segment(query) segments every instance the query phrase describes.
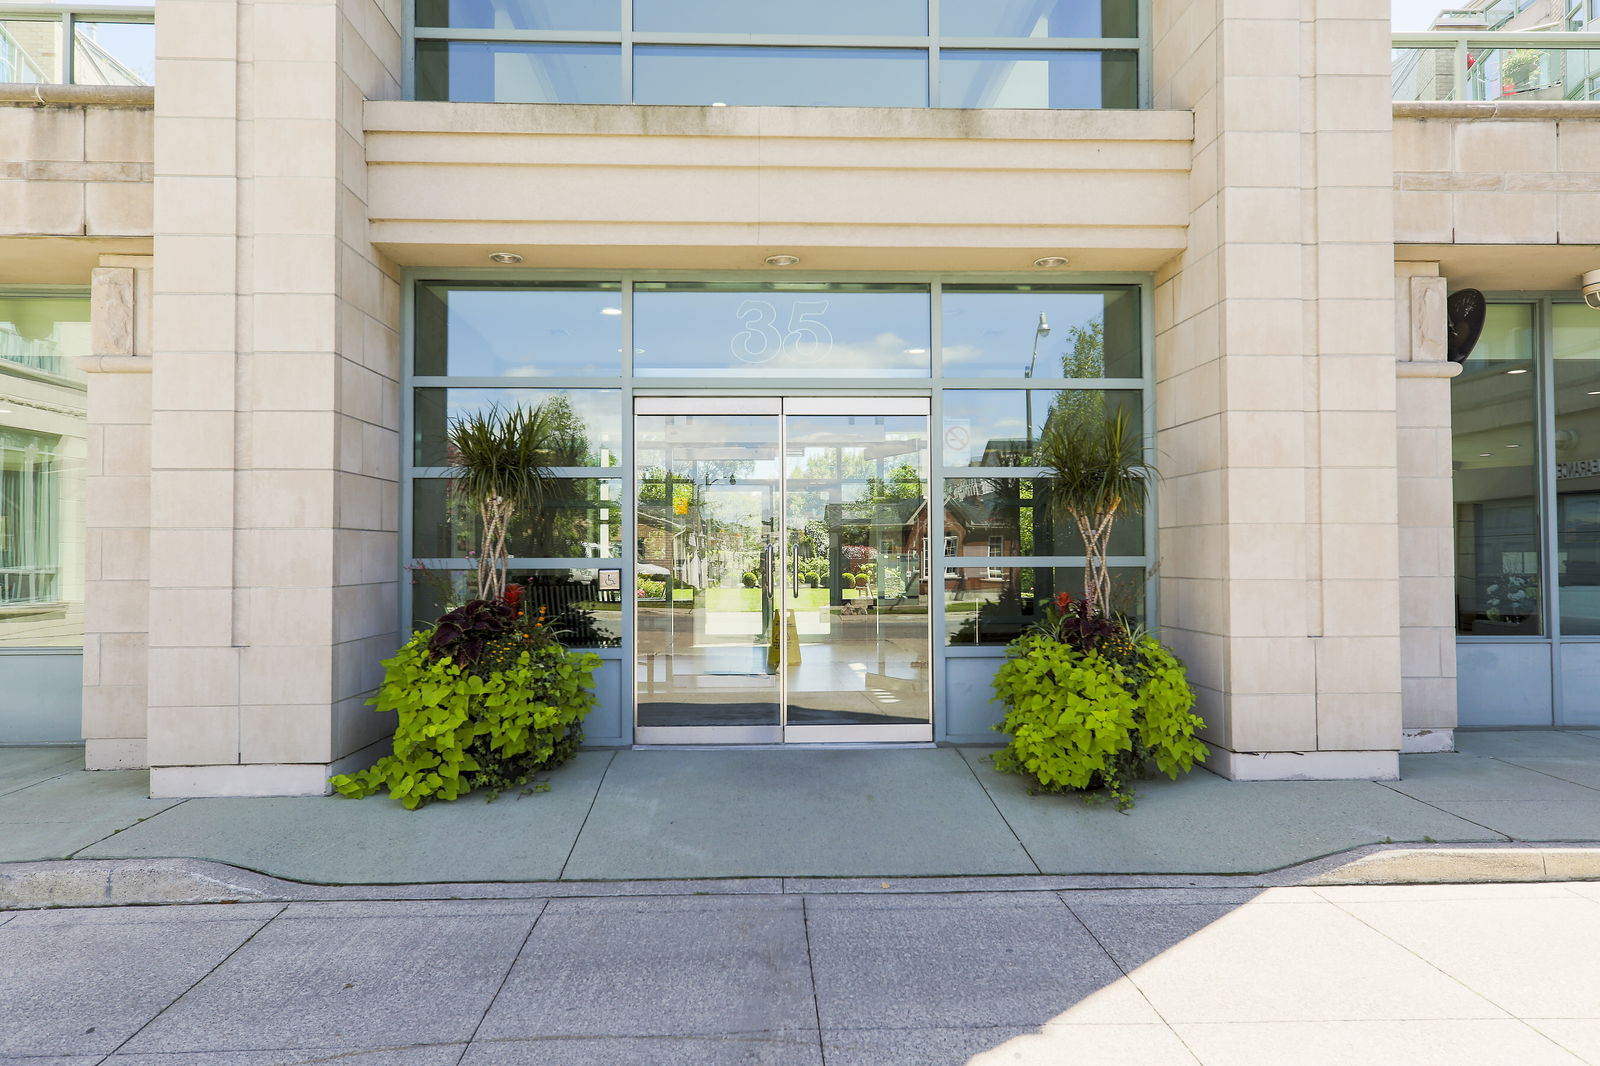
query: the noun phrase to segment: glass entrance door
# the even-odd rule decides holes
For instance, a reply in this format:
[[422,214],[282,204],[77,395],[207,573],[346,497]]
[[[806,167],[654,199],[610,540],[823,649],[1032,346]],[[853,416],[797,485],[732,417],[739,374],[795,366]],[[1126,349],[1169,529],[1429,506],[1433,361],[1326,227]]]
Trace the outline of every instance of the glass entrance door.
[[928,400],[918,398],[642,398],[636,401],[637,500],[636,591],[636,739],[641,743],[741,743],[931,740],[928,546]]

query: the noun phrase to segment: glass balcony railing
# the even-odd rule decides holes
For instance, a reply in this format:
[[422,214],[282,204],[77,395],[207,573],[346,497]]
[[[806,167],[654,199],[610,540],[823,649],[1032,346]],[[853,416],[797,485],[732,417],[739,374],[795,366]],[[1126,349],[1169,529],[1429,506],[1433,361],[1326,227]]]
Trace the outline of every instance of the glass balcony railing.
[[86,85],[142,86],[154,84],[154,5],[146,0],[99,0],[93,4],[57,3],[24,4],[0,2],[0,83],[60,83]]
[[1463,33],[1435,31],[1394,37],[1392,57],[1392,87],[1395,101],[1497,101],[1506,100],[1585,101],[1600,100],[1600,33],[1583,32]]

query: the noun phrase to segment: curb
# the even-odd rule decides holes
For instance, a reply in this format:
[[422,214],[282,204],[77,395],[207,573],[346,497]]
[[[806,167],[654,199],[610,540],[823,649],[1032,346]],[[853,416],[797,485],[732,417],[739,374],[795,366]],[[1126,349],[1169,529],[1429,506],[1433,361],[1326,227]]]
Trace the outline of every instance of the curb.
[[917,877],[775,877],[667,880],[351,885],[320,885],[288,880],[209,860],[189,859],[56,860],[0,864],[0,910],[266,902],[449,900],[692,895],[809,894],[906,894],[1221,888],[1250,889],[1297,886],[1402,885],[1553,882],[1600,880],[1600,843],[1553,846],[1437,846],[1373,845],[1260,874],[1104,874]]

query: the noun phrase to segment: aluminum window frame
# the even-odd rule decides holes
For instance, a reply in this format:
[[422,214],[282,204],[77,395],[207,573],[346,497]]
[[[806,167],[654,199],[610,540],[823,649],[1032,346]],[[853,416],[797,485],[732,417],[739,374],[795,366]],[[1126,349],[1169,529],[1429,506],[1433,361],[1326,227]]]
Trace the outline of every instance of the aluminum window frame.
[[416,0],[403,0],[404,18],[403,99],[416,100],[416,58],[418,41],[527,43],[532,44],[613,44],[619,46],[621,70],[621,98],[624,104],[634,104],[633,51],[635,45],[671,44],[905,49],[922,51],[928,59],[927,109],[939,109],[941,50],[962,50],[1132,52],[1137,55],[1137,109],[1152,108],[1151,43],[1152,0],[1137,0],[1137,37],[1060,38],[1008,37],[942,37],[939,32],[939,0],[928,0],[928,33],[924,35],[837,35],[716,33],[633,31],[632,0],[618,0],[621,30],[514,30],[420,27],[416,23]]
[[[1140,392],[1145,460],[1159,467],[1156,438],[1154,277],[1140,272],[1051,274],[1011,272],[907,273],[728,271],[628,271],[406,267],[402,272],[401,398],[398,632],[408,635],[413,631],[411,565],[419,563],[436,570],[471,570],[472,562],[414,557],[413,486],[418,477],[441,476],[442,469],[415,463],[415,389],[462,387],[585,388],[618,390],[623,422],[618,465],[606,467],[556,467],[555,475],[622,479],[622,555],[613,559],[510,558],[508,569],[618,569],[622,605],[634,603],[633,547],[637,542],[637,507],[630,497],[637,477],[633,416],[635,398],[651,396],[711,396],[858,395],[927,397],[930,404],[930,434],[929,503],[938,502],[940,536],[930,533],[925,562],[938,595],[930,593],[929,618],[933,676],[935,740],[947,739],[949,715],[942,703],[943,678],[949,659],[974,658],[998,661],[1005,657],[1005,645],[946,645],[944,579],[931,577],[962,566],[962,556],[949,556],[942,533],[946,480],[1002,473],[1009,477],[1045,477],[1043,467],[946,467],[943,462],[943,394],[950,388],[1013,389],[1120,389]],[[638,281],[753,282],[903,282],[929,286],[930,372],[927,378],[862,378],[841,384],[827,379],[756,376],[746,385],[717,383],[703,377],[636,377],[633,372],[634,331],[633,290]],[[579,378],[417,376],[415,372],[415,293],[421,283],[612,281],[620,283],[622,374]],[[1138,291],[1142,375],[1128,378],[996,377],[944,377],[942,362],[942,289],[947,284],[1124,286]],[[1143,514],[1143,555],[1107,557],[1110,567],[1138,567],[1145,572],[1144,612],[1152,631],[1159,627],[1158,494],[1152,490]],[[983,567],[1083,568],[1083,555],[986,556]],[[585,649],[629,672],[635,651],[634,611],[623,609],[619,647]]]

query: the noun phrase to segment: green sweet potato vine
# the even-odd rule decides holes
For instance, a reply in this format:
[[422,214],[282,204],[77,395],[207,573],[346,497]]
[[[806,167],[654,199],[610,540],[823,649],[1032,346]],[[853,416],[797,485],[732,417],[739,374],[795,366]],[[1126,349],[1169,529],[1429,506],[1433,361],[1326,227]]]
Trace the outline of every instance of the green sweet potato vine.
[[330,779],[340,794],[359,799],[385,788],[409,810],[435,799],[453,800],[482,786],[494,790],[525,784],[532,774],[560,765],[576,750],[582,738],[580,723],[596,703],[590,679],[600,660],[593,654],[569,651],[556,642],[519,647],[514,636],[489,644],[494,669],[477,670],[429,652],[430,631],[416,633],[385,666],[385,679],[371,701],[378,711],[398,713],[393,752],[367,770]]
[[1010,645],[1007,659],[994,678],[995,698],[1007,704],[1007,715],[995,728],[1012,736],[1011,744],[994,757],[998,770],[1026,775],[1040,792],[1107,792],[1121,811],[1133,806],[1133,781],[1146,775],[1150,764],[1174,779],[1207,754],[1206,746],[1193,735],[1205,723],[1190,711],[1195,700],[1181,663],[1154,638],[1122,639],[1105,647],[1087,647],[1056,639],[1046,627],[1029,630]]

